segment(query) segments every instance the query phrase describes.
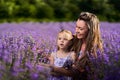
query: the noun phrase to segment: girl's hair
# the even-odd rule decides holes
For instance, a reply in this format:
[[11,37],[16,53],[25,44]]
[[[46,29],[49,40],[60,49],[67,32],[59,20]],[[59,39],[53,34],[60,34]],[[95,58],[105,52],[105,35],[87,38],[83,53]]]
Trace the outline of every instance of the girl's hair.
[[[88,29],[88,34],[86,38],[86,48],[85,52],[88,52],[92,55],[96,57],[97,57],[97,53],[96,53],[98,49],[102,52],[103,52],[102,40],[100,34],[100,30],[99,26],[100,28],[99,22],[99,18],[98,20],[97,16],[92,13],[87,12],[83,12],[79,15],[78,20],[84,20],[85,21],[87,26],[89,30]],[[75,42],[74,40],[75,44],[73,46],[74,49],[77,53],[80,49],[82,44],[82,40],[79,39],[79,40],[75,38]],[[77,40],[77,44],[76,42]]]
[[[70,48],[72,41],[73,36],[71,31],[62,29],[58,34],[58,36],[61,34],[65,36],[66,39],[70,40],[68,44],[69,44],[66,50],[66,51],[70,51]],[[59,46],[58,49],[59,51]]]

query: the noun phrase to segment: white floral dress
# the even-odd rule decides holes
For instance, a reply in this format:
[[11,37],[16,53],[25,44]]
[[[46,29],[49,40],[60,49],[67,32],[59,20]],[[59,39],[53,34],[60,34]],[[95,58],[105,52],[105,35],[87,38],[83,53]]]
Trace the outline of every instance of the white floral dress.
[[[64,68],[68,69],[72,66],[73,62],[72,57],[71,59],[70,53],[67,57],[61,58],[57,57],[57,55],[58,54],[54,53],[55,54],[54,61],[54,65],[58,67],[64,67]],[[70,77],[64,76],[60,76],[54,77],[56,76],[52,76],[48,79],[51,80],[72,80],[72,78]]]

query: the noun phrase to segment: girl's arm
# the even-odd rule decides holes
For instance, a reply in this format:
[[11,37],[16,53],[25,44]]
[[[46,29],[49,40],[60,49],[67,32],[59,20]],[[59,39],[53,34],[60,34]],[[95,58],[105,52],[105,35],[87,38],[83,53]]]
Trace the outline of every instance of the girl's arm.
[[49,58],[50,62],[50,65],[54,65],[54,58],[55,54],[53,53],[52,52]]
[[53,65],[54,63],[54,53],[50,53],[52,54],[47,58],[50,60],[50,63],[48,64],[43,63],[39,63],[40,66],[49,67]]

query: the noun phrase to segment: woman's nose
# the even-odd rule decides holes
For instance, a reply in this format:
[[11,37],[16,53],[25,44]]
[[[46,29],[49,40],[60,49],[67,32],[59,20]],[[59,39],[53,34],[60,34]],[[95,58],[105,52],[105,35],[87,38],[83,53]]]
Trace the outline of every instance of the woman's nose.
[[80,31],[76,28],[75,32],[78,33]]
[[78,28],[78,27],[75,28],[77,32]]

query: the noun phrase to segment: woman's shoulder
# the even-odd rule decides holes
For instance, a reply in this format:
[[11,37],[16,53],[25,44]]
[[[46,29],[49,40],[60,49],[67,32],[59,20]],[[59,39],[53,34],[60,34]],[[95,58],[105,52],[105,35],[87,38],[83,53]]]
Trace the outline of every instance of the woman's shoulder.
[[74,60],[76,59],[77,55],[76,55],[75,51],[71,51],[70,53],[70,57]]
[[76,55],[75,51],[68,52],[70,53],[70,56]]

